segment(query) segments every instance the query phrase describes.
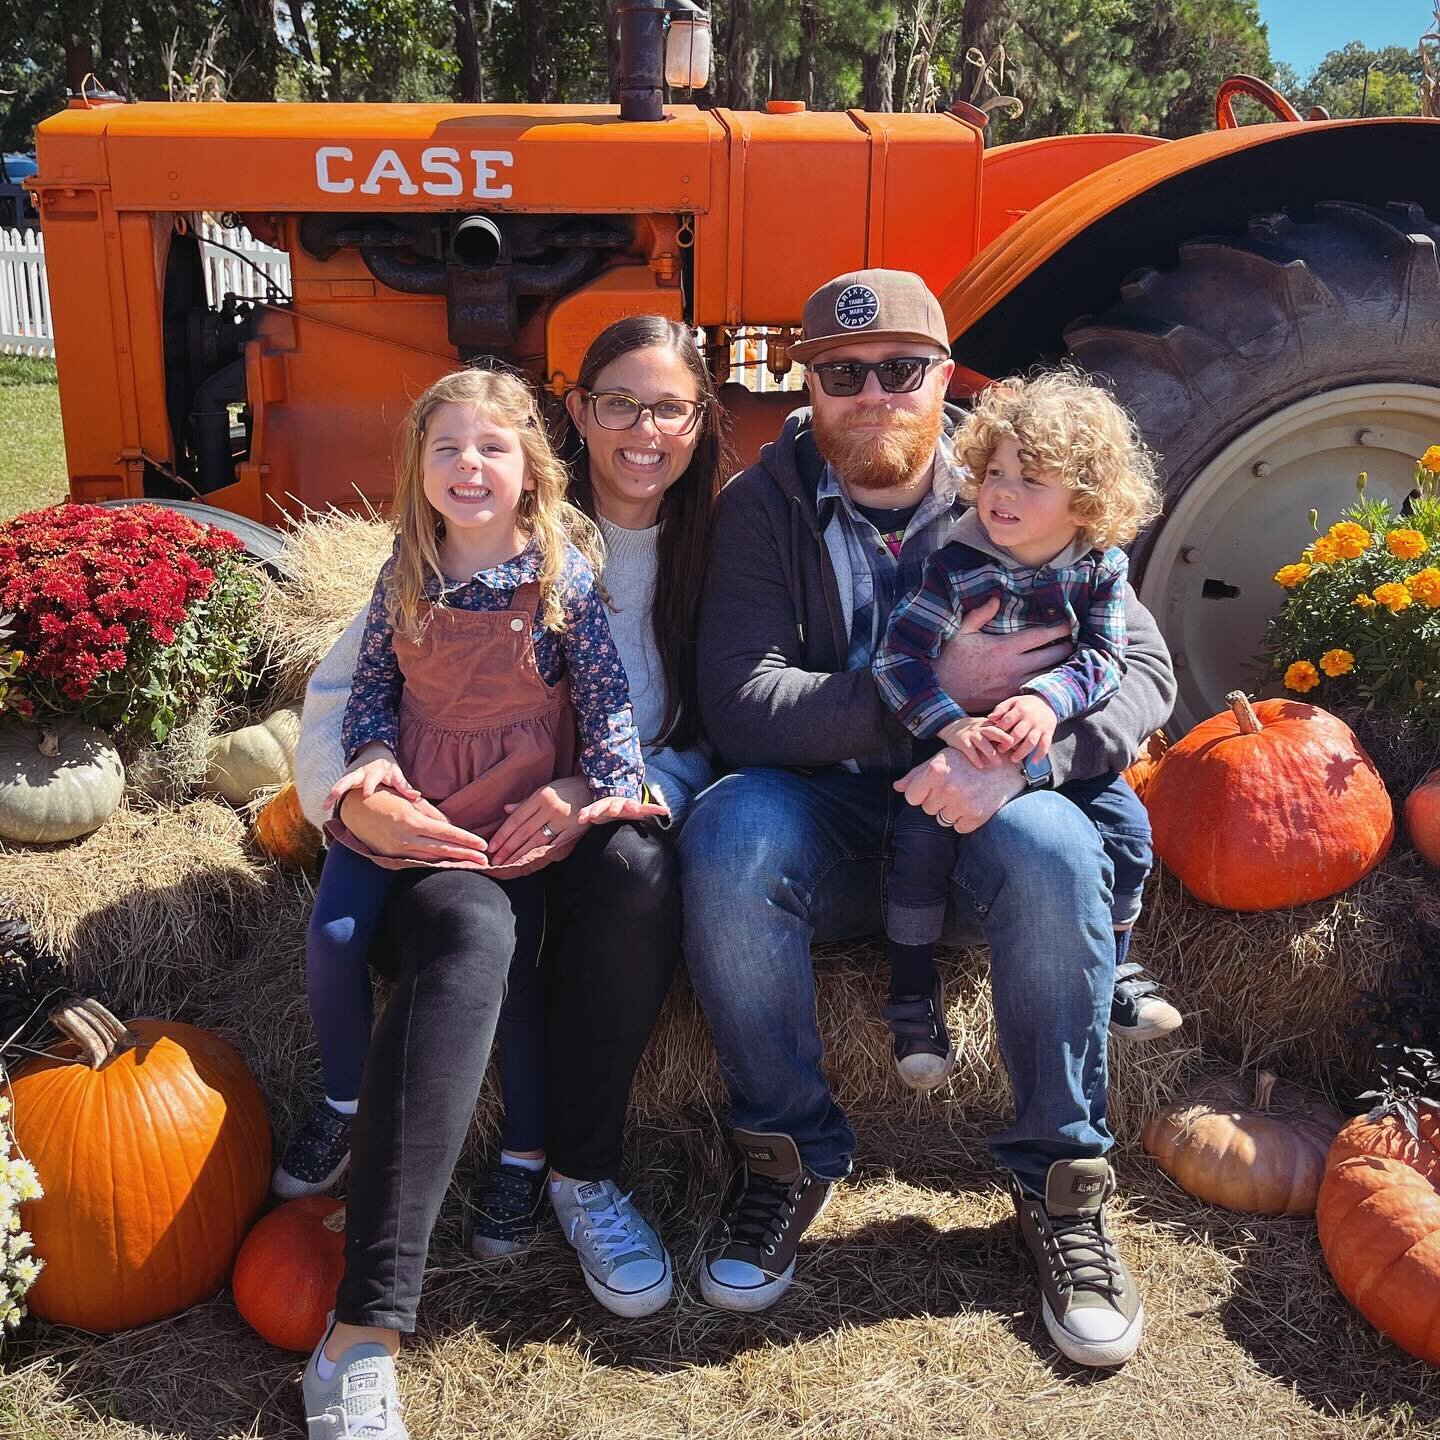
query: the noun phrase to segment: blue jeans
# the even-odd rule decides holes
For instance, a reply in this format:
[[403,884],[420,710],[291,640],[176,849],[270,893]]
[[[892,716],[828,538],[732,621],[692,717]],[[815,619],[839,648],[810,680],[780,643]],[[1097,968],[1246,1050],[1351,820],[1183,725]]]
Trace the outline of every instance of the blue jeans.
[[[824,1179],[838,1179],[849,1172],[855,1137],[822,1072],[810,945],[882,932],[884,872],[894,824],[905,802],[884,778],[831,769],[811,774],[756,766],[725,776],[699,795],[680,837],[685,947],[688,969],[712,1030],[735,1127],[790,1134],[808,1168]],[[944,939],[955,944],[989,943],[991,983],[1000,1047],[1014,1090],[1015,1122],[990,1140],[991,1158],[1039,1195],[1051,1162],[1102,1155],[1113,1143],[1106,1121],[1107,1029],[1114,985],[1111,867],[1095,827],[1071,801],[1051,790],[1021,795],[958,846]]]
[[[372,1013],[368,954],[390,895],[403,872],[380,866],[338,843],[327,848],[307,936],[307,989],[320,1052],[326,1095],[333,1100],[357,1100],[371,1039]],[[514,952],[496,1031],[500,1044],[500,1074],[504,1111],[501,1141],[503,1149],[520,1152],[544,1148],[546,1006],[538,968],[538,943]]]
[[[934,944],[942,934],[961,837],[917,807],[905,805],[894,824],[886,892],[885,930],[890,939],[904,945]],[[1154,859],[1148,815],[1132,788],[1114,772],[1066,784],[1056,791],[1080,808],[1096,829],[1112,871],[1111,915],[1115,928],[1132,927],[1141,911],[1144,884]]]

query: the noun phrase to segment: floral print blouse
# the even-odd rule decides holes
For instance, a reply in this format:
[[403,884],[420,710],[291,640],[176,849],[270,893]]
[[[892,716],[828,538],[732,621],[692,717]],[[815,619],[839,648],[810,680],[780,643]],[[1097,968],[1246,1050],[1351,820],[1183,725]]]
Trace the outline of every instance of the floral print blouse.
[[[643,764],[624,668],[612,638],[606,612],[591,566],[577,550],[568,546],[559,584],[566,629],[558,634],[541,626],[537,612],[531,635],[537,667],[546,684],[554,686],[568,673],[579,732],[579,763],[596,796],[642,796]],[[342,745],[348,763],[368,743],[379,742],[395,750],[403,677],[393,646],[386,606],[387,587],[394,570],[394,555],[380,572],[371,601],[342,728]],[[516,589],[539,578],[542,554],[533,540],[521,554],[461,581],[442,585],[432,578],[425,591],[431,601],[470,611],[502,611],[512,608]]]

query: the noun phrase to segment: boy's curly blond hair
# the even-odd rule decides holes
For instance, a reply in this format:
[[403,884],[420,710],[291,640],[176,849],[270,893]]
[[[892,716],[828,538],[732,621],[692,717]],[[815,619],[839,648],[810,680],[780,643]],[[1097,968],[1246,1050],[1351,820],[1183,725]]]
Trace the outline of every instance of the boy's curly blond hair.
[[1073,368],[1062,367],[1028,376],[1014,376],[994,384],[981,393],[956,435],[955,449],[968,471],[959,484],[959,495],[973,503],[993,453],[1005,438],[1015,439],[1025,468],[1059,479],[1072,493],[1072,513],[1095,549],[1127,544],[1161,512],[1161,495],[1156,478],[1156,456],[1143,442],[1134,419],[1107,391]]

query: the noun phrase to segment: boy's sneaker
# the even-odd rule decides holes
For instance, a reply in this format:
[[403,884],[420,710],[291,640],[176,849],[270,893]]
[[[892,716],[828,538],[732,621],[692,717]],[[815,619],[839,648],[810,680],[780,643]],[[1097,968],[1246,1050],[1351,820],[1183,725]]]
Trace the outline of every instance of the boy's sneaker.
[[1114,993],[1109,1024],[1109,1035],[1126,1040],[1149,1041],[1170,1033],[1182,1025],[1183,1018],[1180,1012],[1160,994],[1157,982],[1144,976],[1142,964],[1126,962],[1116,967]]
[[322,1380],[317,1369],[334,1324],[332,1314],[323,1337],[308,1360],[302,1376],[302,1394],[309,1440],[410,1440],[401,1416],[395,1382],[394,1360],[382,1345],[369,1343],[353,1346],[340,1354],[329,1380]]
[[881,1011],[893,1037],[893,1050],[895,1069],[904,1084],[917,1091],[930,1090],[943,1083],[953,1070],[956,1051],[950,1040],[945,1021],[945,1004],[942,984],[938,976],[931,994],[898,996]]
[[673,1264],[657,1233],[611,1179],[588,1182],[565,1181],[550,1191],[555,1213],[567,1240],[577,1251],[586,1285],[599,1302],[612,1313],[627,1318],[638,1318],[656,1312],[668,1302],[673,1290]]
[[280,1199],[293,1199],[325,1192],[342,1176],[350,1161],[350,1134],[353,1117],[340,1113],[323,1100],[314,1106],[301,1127],[291,1138],[272,1177],[272,1190]]
[[806,1171],[794,1141],[787,1134],[739,1131],[733,1132],[743,1163],[708,1239],[699,1275],[701,1295],[713,1307],[750,1313],[766,1309],[783,1295],[793,1279],[796,1253],[801,1237],[823,1210],[833,1190],[833,1183]]
[[500,1161],[485,1176],[475,1195],[475,1217],[470,1244],[472,1253],[479,1259],[491,1259],[515,1253],[530,1243],[538,1233],[538,1213],[547,1171],[544,1167],[535,1170]]
[[1113,1367],[1131,1358],[1143,1334],[1144,1311],[1139,1292],[1106,1227],[1102,1205],[1115,1189],[1114,1175],[1104,1158],[1054,1162],[1048,1169],[1044,1202],[1028,1195],[1012,1180],[1012,1192],[1022,1235],[1039,1274],[1044,1324],[1059,1349],[1076,1364]]

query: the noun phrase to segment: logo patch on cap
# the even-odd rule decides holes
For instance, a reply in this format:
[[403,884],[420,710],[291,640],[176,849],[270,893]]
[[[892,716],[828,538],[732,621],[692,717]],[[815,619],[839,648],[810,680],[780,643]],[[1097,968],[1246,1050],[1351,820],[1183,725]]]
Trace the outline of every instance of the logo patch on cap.
[[858,284],[847,287],[836,300],[835,314],[838,324],[846,329],[861,329],[873,324],[878,314],[879,303],[876,293],[867,286]]

